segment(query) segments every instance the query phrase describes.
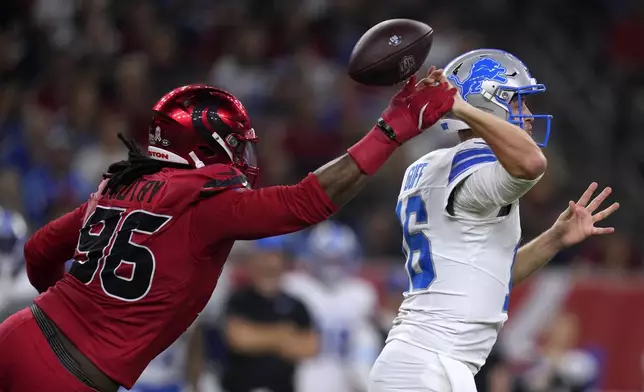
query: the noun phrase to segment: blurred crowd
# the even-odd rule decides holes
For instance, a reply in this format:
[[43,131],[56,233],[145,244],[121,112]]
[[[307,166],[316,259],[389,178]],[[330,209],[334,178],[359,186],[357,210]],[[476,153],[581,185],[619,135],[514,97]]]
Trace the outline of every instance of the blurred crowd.
[[[617,275],[625,275],[644,266],[644,206],[640,201],[644,191],[644,119],[644,79],[641,72],[644,66],[644,3],[637,0],[488,0],[482,3],[465,0],[278,0],[2,0],[0,8],[0,208],[22,214],[19,231],[25,234],[79,205],[94,189],[109,164],[127,156],[116,135],[121,132],[146,145],[151,106],[164,92],[188,83],[209,83],[234,93],[246,105],[260,138],[261,185],[292,184],[317,167],[340,154],[372,126],[395,89],[358,86],[344,72],[353,45],[367,28],[384,19],[404,17],[425,21],[436,30],[434,44],[424,69],[433,64],[442,66],[458,54],[478,47],[495,47],[517,54],[548,89],[544,98],[531,103],[533,112],[554,113],[553,133],[547,150],[549,169],[542,181],[522,201],[524,239],[532,238],[551,224],[570,198],[576,197],[593,180],[612,187],[623,209],[609,222],[617,228],[617,234],[592,241],[558,256],[553,265],[575,265],[584,271],[602,269]],[[361,243],[366,265],[401,263],[399,224],[393,210],[402,175],[408,164],[432,149],[455,145],[456,135],[431,134],[397,152],[383,171],[336,218],[354,228]],[[380,310],[389,319],[404,288],[392,278],[389,287],[393,297]],[[562,315],[561,325],[573,328],[575,323]],[[502,370],[490,376],[502,381]],[[10,230],[0,223],[0,234]]]
[[[1,206],[22,212],[33,229],[77,205],[92,192],[108,164],[125,156],[125,150],[116,137],[117,132],[129,134],[145,146],[150,108],[163,93],[179,85],[198,82],[210,83],[235,93],[248,108],[261,139],[261,185],[292,183],[340,153],[372,126],[394,89],[360,87],[345,75],[346,64],[354,43],[371,25],[391,17],[409,17],[424,21],[435,27],[435,42],[426,65],[443,65],[463,51],[488,45],[514,52],[528,64],[537,78],[548,86],[548,97],[534,103],[533,111],[554,113],[555,121],[548,153],[551,162],[546,179],[524,199],[524,237],[530,238],[548,226],[561,209],[591,181],[613,186],[626,212],[613,219],[619,233],[572,252],[590,263],[622,270],[641,266],[641,244],[635,240],[642,227],[643,209],[638,197],[644,190],[639,153],[644,141],[638,129],[644,96],[640,72],[644,55],[636,37],[642,35],[642,2],[622,0],[523,1],[519,3],[503,0],[481,2],[400,0],[395,2],[354,0],[285,0],[277,2],[258,0],[146,0],[136,1],[78,0],[6,0],[0,6],[0,166]],[[433,134],[401,151],[358,198],[338,216],[358,231],[369,257],[398,256],[400,247],[393,202],[405,166],[427,151],[456,143],[454,135]],[[566,254],[561,260],[577,259]]]

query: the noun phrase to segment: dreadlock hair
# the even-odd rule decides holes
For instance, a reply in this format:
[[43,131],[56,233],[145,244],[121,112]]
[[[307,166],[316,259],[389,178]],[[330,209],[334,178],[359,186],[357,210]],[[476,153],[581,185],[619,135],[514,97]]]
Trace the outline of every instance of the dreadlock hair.
[[119,132],[118,137],[128,149],[128,159],[114,163],[109,166],[108,171],[104,176],[108,181],[102,192],[103,195],[109,192],[109,195],[115,195],[121,188],[129,186],[143,176],[156,173],[167,167],[189,169],[191,166],[174,163],[157,161],[143,154],[141,150],[132,139],[128,140]]

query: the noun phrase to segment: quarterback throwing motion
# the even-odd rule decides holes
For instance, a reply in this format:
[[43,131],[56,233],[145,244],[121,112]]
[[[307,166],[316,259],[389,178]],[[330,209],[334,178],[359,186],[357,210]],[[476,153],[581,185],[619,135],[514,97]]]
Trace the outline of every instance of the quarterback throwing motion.
[[509,296],[512,285],[521,282],[544,265],[562,248],[573,245],[590,236],[611,233],[613,229],[593,226],[619,208],[617,203],[595,214],[596,210],[612,191],[605,188],[594,200],[590,200],[598,185],[594,182],[576,203],[572,201],[550,229],[526,245],[519,247],[521,234],[518,199],[539,181],[546,169],[546,158],[531,136],[534,120],[547,121],[546,144],[551,116],[531,114],[526,103],[528,96],[545,91],[545,86],[537,83],[523,63],[513,55],[499,50],[483,49],[463,54],[446,66],[445,71],[430,70],[429,83],[450,82],[460,91],[450,114],[435,126],[445,131],[457,131],[462,142],[455,147],[431,152],[412,164],[405,173],[396,209],[403,229],[403,246],[409,278],[409,287],[382,352],[372,369],[369,390],[373,392],[472,392],[476,390],[474,376],[485,362],[507,317]]

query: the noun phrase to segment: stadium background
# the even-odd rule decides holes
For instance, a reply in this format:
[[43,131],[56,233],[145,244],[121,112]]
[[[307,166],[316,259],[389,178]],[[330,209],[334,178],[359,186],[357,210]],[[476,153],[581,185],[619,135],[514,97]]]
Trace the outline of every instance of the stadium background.
[[[341,152],[370,128],[394,90],[370,89],[355,85],[343,71],[353,44],[368,27],[386,18],[407,17],[425,21],[435,28],[435,42],[427,63],[442,65],[460,52],[479,47],[494,47],[511,51],[527,63],[540,82],[547,84],[547,98],[537,101],[531,111],[555,114],[552,138],[546,153],[550,162],[547,175],[522,201],[524,238],[529,239],[550,225],[569,198],[579,195],[592,180],[612,187],[623,208],[610,221],[618,230],[615,235],[591,240],[556,257],[549,271],[513,292],[511,319],[502,336],[502,361],[514,377],[520,377],[550,337],[568,348],[587,347],[598,357],[600,390],[644,391],[644,280],[640,276],[643,264],[644,132],[644,77],[644,3],[637,0],[488,0],[484,2],[401,0],[155,0],[4,0],[0,6],[0,207],[22,213],[31,231],[84,201],[109,163],[123,158],[126,152],[115,136],[118,131],[131,135],[145,146],[151,105],[165,92],[182,84],[205,82],[230,90],[246,104],[260,138],[261,185],[292,183]],[[402,149],[360,195],[336,217],[357,230],[365,250],[364,273],[387,299],[391,271],[402,269],[399,227],[393,209],[404,167],[424,152],[455,143],[452,137],[432,134]],[[553,329],[568,337],[553,338]]]

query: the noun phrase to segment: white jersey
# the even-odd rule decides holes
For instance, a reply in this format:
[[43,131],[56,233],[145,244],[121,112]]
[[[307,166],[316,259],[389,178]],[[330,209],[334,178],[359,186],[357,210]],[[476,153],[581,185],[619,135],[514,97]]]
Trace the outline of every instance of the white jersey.
[[507,317],[507,309],[511,279],[511,271],[521,235],[518,198],[537,182],[513,178],[501,167],[489,146],[481,139],[471,139],[452,148],[433,151],[412,164],[405,173],[396,210],[403,228],[403,247],[407,256],[406,267],[410,285],[387,341],[398,339],[416,346],[464,362],[475,374],[485,362]]
[[306,361],[299,367],[296,382],[300,392],[356,391],[366,391],[369,372],[383,344],[371,320],[377,305],[377,296],[373,287],[367,282],[361,279],[348,277],[334,286],[328,286],[312,276],[303,272],[290,272],[283,278],[283,287],[286,292],[301,300],[307,307],[320,334],[320,348],[318,356]]

